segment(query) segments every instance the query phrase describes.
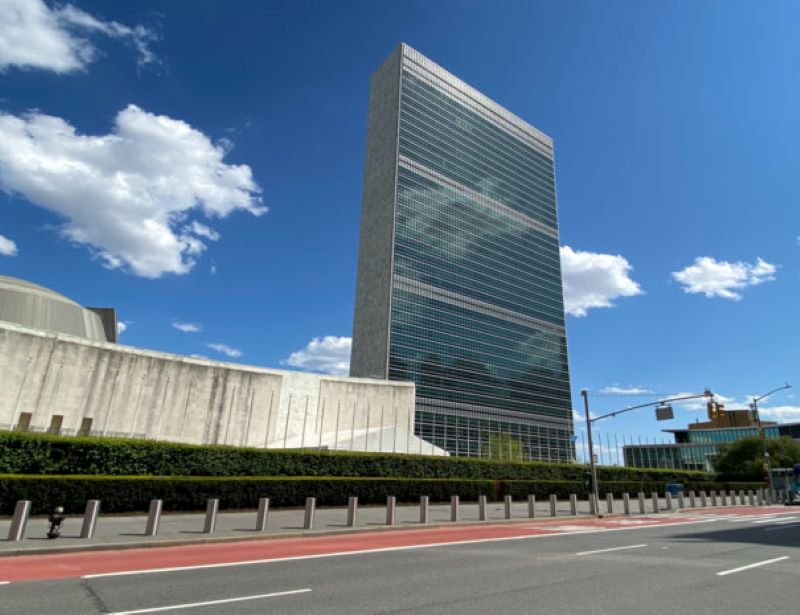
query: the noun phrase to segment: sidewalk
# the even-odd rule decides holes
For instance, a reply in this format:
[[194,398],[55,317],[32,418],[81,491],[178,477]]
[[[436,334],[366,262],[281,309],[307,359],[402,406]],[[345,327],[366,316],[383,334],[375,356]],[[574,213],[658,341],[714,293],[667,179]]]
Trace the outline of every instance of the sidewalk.
[[[97,521],[95,536],[90,539],[79,539],[82,517],[78,515],[69,516],[63,524],[61,537],[53,540],[47,539],[48,522],[46,517],[33,517],[29,519],[24,539],[18,542],[6,541],[11,523],[10,518],[0,519],[0,556],[114,548],[138,547],[225,541],[251,540],[282,536],[319,535],[389,528],[386,524],[386,507],[381,505],[359,506],[356,527],[346,527],[347,511],[346,507],[316,508],[313,530],[303,530],[304,509],[278,509],[270,510],[266,532],[255,532],[256,511],[219,512],[214,534],[203,534],[205,513],[164,513],[161,518],[157,537],[144,536],[147,514],[103,516],[101,503],[101,513]],[[396,524],[392,529],[412,529],[421,527],[419,505],[398,504],[396,511]],[[430,504],[428,526],[451,525],[450,504]],[[480,523],[477,501],[462,501],[460,507],[461,524]],[[487,506],[487,522],[506,522],[503,502],[489,502]],[[512,506],[512,521],[529,521],[527,502],[517,501]],[[550,502],[536,501],[536,521],[554,519],[550,515]],[[557,512],[559,517],[571,519],[569,500],[558,500]],[[578,500],[578,516],[588,516],[590,512],[588,500]],[[622,513],[622,500],[616,500],[614,507],[614,513]],[[638,513],[638,503],[632,499],[631,510]],[[606,504],[604,500],[600,506],[601,512],[606,514]],[[647,511],[652,514],[651,501],[647,499]],[[660,509],[665,511],[665,500],[660,501]]]

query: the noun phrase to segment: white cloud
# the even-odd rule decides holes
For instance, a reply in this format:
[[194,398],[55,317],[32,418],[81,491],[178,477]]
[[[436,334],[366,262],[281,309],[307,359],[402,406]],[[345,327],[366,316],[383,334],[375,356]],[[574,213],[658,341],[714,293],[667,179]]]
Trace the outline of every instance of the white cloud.
[[126,331],[130,323],[123,321],[117,321],[116,325],[117,331],[117,335],[120,335]]
[[173,327],[178,330],[187,333],[196,333],[202,331],[202,326],[198,323],[193,323],[178,321],[172,323]]
[[586,316],[588,308],[613,307],[613,300],[619,298],[640,295],[643,291],[637,282],[628,277],[632,267],[625,258],[619,255],[602,254],[575,250],[568,246],[562,246],[561,251],[561,258],[565,308],[566,313],[579,317]]
[[183,121],[149,113],[132,104],[116,115],[113,129],[109,134],[98,136],[81,135],[69,124],[60,118],[35,112],[21,117],[0,112],[0,189],[18,194],[64,218],[61,233],[72,241],[89,247],[107,268],[124,268],[139,276],[157,278],[167,273],[184,274],[191,270],[206,246],[202,239],[216,240],[220,235],[204,224],[189,219],[189,215],[222,218],[239,209],[258,216],[267,210],[261,205],[260,190],[247,165],[230,165],[223,162],[224,152],[202,133]]
[[71,5],[48,7],[43,0],[0,0],[0,73],[11,66],[27,69],[40,69],[53,71],[57,73],[67,73],[85,69],[99,54],[98,49],[84,36],[89,35],[102,35],[131,44],[136,50],[140,67],[158,61],[148,45],[158,38],[154,31],[140,25],[130,27],[115,21],[103,21]]
[[777,270],[776,266],[757,257],[756,263],[718,261],[710,257],[696,257],[694,264],[672,274],[672,277],[682,285],[685,293],[703,293],[706,297],[711,298],[716,296],[736,301],[741,300],[742,295],[735,291],[774,280],[774,275]]
[[652,394],[654,391],[637,386],[623,387],[614,385],[616,386],[611,386],[603,387],[599,392],[603,394],[622,395],[645,395]]
[[316,337],[311,340],[304,349],[294,352],[281,363],[286,365],[334,375],[347,375],[349,368],[352,339],[348,337],[326,336],[321,338]]
[[236,358],[240,357],[244,354],[241,350],[232,347],[225,344],[219,343],[208,343],[207,346],[212,349],[216,351],[229,357]]
[[769,419],[777,421],[800,421],[800,406],[776,406],[772,407],[758,407],[759,414],[762,419]]
[[18,254],[18,249],[16,243],[12,240],[0,234],[0,255],[9,256],[14,256]]

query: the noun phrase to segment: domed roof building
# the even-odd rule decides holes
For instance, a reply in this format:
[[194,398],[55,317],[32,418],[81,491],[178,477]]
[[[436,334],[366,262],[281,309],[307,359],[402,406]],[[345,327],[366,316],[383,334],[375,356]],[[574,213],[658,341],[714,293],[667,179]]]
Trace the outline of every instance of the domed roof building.
[[72,300],[50,289],[24,280],[0,275],[0,321],[5,321],[25,327],[76,336],[95,341],[116,342],[116,316],[113,308],[86,308]]

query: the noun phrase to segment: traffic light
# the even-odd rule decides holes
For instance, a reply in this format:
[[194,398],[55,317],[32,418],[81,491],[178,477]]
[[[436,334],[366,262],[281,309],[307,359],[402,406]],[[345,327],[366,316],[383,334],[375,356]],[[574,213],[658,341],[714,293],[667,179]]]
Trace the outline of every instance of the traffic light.
[[717,420],[721,419],[724,415],[724,405],[710,400],[707,404],[707,411],[709,420]]

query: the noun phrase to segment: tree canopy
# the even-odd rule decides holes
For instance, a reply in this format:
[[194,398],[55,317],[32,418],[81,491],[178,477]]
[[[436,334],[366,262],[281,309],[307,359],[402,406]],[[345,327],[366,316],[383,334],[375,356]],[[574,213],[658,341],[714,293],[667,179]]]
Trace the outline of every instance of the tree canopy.
[[[718,452],[713,461],[714,468],[723,480],[758,480],[765,477],[763,448],[762,441],[757,437],[747,437],[734,442],[720,445]],[[775,468],[784,468],[791,467],[800,462],[800,443],[786,436],[766,440],[767,450],[770,456],[770,467]]]

